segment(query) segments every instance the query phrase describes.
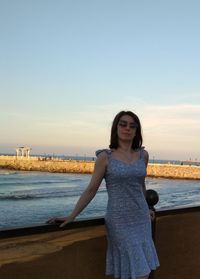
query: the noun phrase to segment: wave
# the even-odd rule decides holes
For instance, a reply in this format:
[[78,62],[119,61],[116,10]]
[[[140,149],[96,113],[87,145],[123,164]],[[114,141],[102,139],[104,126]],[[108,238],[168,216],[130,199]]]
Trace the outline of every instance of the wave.
[[0,176],[3,175],[15,175],[18,173],[16,172],[8,171],[2,170],[4,171],[0,170]]
[[3,180],[5,181],[0,181],[0,185],[7,186],[5,185],[12,186],[28,185],[29,186],[33,185],[37,185],[54,184],[66,184],[66,185],[72,182],[79,182],[79,180],[73,179],[75,180],[65,181],[59,180],[55,180],[41,181],[43,180],[37,181],[14,181],[14,182]]
[[24,185],[22,186],[27,185],[27,186],[36,185],[42,185],[49,184],[47,185],[52,184],[58,183],[60,184],[65,183],[66,185],[66,181],[35,181],[27,182],[29,181],[15,182],[17,181],[13,182],[9,182],[3,181],[0,184],[0,185],[7,186],[5,185],[12,186],[17,186]]
[[17,194],[13,194],[1,195],[0,193],[0,200],[25,200],[42,199],[52,198],[65,197],[70,197],[77,196],[77,192],[67,193],[62,193],[64,192],[57,193],[53,192],[53,193],[33,194],[25,194],[21,193]]
[[[83,191],[83,189],[82,188],[74,189],[72,186],[70,190],[70,188],[58,189],[53,189],[51,192],[50,189],[47,191],[42,190],[40,191],[21,191],[4,194],[5,193],[0,193],[0,200],[24,200],[43,199],[55,198],[70,197],[78,197]],[[101,189],[99,192],[99,194],[106,192],[106,189]]]
[[48,181],[47,179],[33,180],[19,180],[21,179],[15,180],[7,178],[6,179],[0,180],[0,187],[1,185],[6,186],[18,186],[25,185],[29,186],[33,185],[42,185],[59,184],[66,184],[66,186],[69,184],[73,183],[77,183],[77,184],[82,182],[82,180],[78,178],[70,179],[69,178],[65,179],[55,179],[48,178]]

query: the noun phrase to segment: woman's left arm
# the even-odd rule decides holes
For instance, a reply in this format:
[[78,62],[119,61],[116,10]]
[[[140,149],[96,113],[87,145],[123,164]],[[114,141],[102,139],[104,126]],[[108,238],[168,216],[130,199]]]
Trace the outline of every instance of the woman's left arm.
[[[142,151],[144,152],[144,157],[146,169],[147,169],[148,164],[149,160],[149,155],[147,151],[146,150]],[[149,212],[150,212],[150,216],[152,221],[155,219],[155,214],[154,210],[150,209]],[[146,198],[146,189],[145,178],[144,180],[143,187],[143,191]]]
[[[147,151],[145,150],[143,150],[144,154],[144,157],[146,169],[147,169],[148,164],[149,160],[149,155]],[[145,179],[144,177],[143,187],[143,191],[145,198],[146,196],[146,190]]]

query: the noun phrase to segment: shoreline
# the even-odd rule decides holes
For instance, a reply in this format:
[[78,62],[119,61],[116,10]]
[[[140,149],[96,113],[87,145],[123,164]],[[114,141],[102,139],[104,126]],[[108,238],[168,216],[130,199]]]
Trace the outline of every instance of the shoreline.
[[[14,170],[25,171],[38,171],[42,172],[63,173],[72,173],[91,174],[94,169],[94,161],[87,161],[69,160],[53,159],[49,160],[41,157],[18,158],[15,156],[0,156],[0,169]],[[147,170],[147,176],[152,177],[166,178],[173,179],[183,179],[200,180],[200,167],[193,165],[183,165],[167,164],[149,163]]]

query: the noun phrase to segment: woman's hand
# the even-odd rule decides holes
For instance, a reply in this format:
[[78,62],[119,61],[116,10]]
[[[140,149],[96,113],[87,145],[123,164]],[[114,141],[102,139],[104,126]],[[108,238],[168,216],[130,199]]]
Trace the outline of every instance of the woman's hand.
[[71,216],[67,216],[66,219],[65,217],[62,223],[59,227],[62,228],[68,224],[68,223],[73,222],[75,218],[70,215]]
[[59,227],[61,228],[65,226],[69,223],[74,221],[75,218],[70,215],[66,217],[60,217],[52,218],[47,221],[48,224],[56,224],[61,223],[61,225]]
[[155,217],[155,211],[154,211],[150,209],[149,211],[151,220],[154,221]]

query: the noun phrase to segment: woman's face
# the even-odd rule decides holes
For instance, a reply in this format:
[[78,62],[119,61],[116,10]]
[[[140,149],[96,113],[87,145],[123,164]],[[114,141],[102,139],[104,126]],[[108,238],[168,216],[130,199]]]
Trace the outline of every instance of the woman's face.
[[120,119],[118,123],[117,129],[118,139],[124,141],[130,141],[132,142],[136,134],[136,132],[138,125],[132,117],[128,115],[123,115]]

